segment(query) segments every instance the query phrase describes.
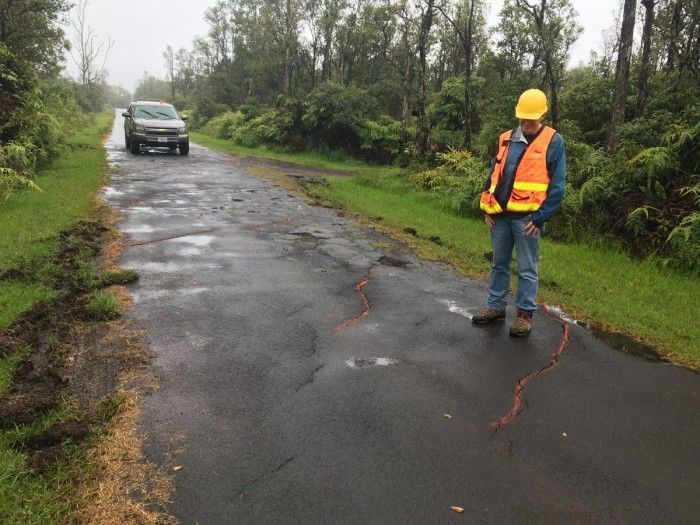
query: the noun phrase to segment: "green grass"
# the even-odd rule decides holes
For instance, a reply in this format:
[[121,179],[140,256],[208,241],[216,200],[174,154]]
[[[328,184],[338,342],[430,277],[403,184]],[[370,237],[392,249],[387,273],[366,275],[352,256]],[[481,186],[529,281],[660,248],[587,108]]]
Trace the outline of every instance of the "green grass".
[[331,158],[327,155],[317,152],[288,153],[286,152],[262,148],[254,148],[238,145],[229,140],[217,138],[198,132],[190,132],[192,142],[220,151],[224,151],[238,155],[264,158],[295,163],[309,167],[354,172],[365,168],[366,164],[358,160],[350,158],[339,160]]
[[69,419],[73,416],[65,409],[59,409],[50,412],[32,425],[25,425],[0,433],[0,500],[0,522],[4,524],[42,525],[64,523],[73,506],[74,478],[85,474],[93,467],[82,460],[83,448],[75,444],[67,443],[62,446],[63,458],[55,468],[44,474],[36,474],[27,467],[25,453],[14,449],[12,444],[43,431],[55,422]]
[[[58,233],[69,228],[81,219],[86,219],[93,204],[95,195],[103,183],[104,151],[101,144],[103,135],[111,123],[113,116],[110,112],[96,115],[93,123],[69,139],[70,149],[58,158],[35,179],[42,192],[26,191],[11,196],[0,204],[0,273],[13,268],[21,268],[29,274],[38,275],[58,248]],[[30,308],[38,301],[51,299],[54,292],[36,280],[0,281],[0,329],[6,328],[16,317]]]
[[104,320],[116,318],[120,312],[120,307],[116,298],[108,292],[99,290],[92,293],[88,302],[85,306],[85,311],[89,318],[93,320]]
[[[0,276],[9,270],[17,270],[12,279],[0,279],[0,330],[7,328],[20,315],[28,310],[38,301],[51,301],[57,292],[47,284],[56,270],[54,260],[58,249],[60,232],[68,230],[82,220],[89,219],[95,208],[95,196],[104,182],[105,158],[101,140],[113,120],[113,113],[97,114],[92,124],[70,138],[68,150],[41,172],[35,180],[42,192],[27,191],[13,195],[0,203]],[[38,475],[28,470],[26,454],[13,448],[12,444],[27,436],[41,432],[53,422],[72,417],[64,408],[49,413],[36,423],[0,431],[0,523],[46,524],[63,522],[73,502],[70,498],[74,479],[90,467],[80,459],[82,448],[74,445],[67,445],[64,450],[65,456],[49,473]],[[23,354],[18,353],[0,359],[0,394],[6,392]]]

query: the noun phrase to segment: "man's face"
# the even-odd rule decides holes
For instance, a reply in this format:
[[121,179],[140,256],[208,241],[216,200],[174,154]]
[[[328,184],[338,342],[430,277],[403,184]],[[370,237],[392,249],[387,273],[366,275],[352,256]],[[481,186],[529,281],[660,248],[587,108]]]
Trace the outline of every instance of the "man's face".
[[534,120],[520,119],[520,126],[524,134],[533,134],[537,132],[541,126],[540,120]]

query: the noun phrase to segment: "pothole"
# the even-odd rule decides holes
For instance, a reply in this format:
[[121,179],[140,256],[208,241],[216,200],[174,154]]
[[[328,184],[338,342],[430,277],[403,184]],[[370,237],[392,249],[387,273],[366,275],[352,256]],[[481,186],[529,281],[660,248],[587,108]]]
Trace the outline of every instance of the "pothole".
[[395,359],[384,357],[356,358],[353,357],[345,361],[346,365],[351,368],[361,368],[375,366],[388,366],[393,365],[398,363],[399,361]]
[[405,267],[409,262],[401,260],[390,256],[382,256],[378,259],[378,263],[382,265],[396,267]]

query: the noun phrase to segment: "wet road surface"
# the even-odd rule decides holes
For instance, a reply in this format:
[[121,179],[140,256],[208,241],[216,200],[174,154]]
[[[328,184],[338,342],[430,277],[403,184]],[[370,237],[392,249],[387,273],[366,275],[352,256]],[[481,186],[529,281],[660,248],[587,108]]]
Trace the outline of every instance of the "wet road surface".
[[[155,153],[133,156],[124,149],[120,116],[106,146],[113,173],[104,197],[126,218],[120,224],[128,243],[120,264],[138,270],[141,280],[131,288],[135,305],[127,314],[145,328],[162,387],[144,400],[143,431],[148,434],[147,454],[155,463],[180,465],[170,509],[183,523],[415,523],[574,522],[697,523],[700,515],[699,376],[691,371],[612,350],[589,330],[568,324],[568,347],[557,357],[566,323],[540,313],[531,337],[515,340],[506,335],[513,313],[504,324],[477,329],[468,319],[483,303],[486,285],[459,278],[445,265],[420,261],[401,246],[326,209],[316,208],[251,174],[228,156],[193,145],[189,157]],[[519,379],[533,374],[520,398],[522,411],[498,429],[492,425],[518,407],[513,394]],[[452,512],[451,504],[465,508],[464,515]]]

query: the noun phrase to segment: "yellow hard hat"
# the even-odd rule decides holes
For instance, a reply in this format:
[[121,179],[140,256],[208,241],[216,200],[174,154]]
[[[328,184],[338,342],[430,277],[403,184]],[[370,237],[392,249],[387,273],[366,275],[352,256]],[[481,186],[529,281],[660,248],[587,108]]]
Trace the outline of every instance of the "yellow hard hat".
[[522,93],[515,109],[515,114],[518,119],[533,120],[538,120],[548,111],[546,94],[544,92],[538,89],[529,89]]

